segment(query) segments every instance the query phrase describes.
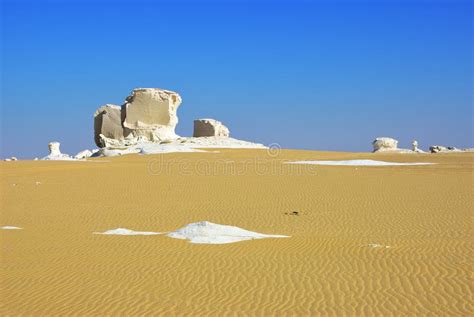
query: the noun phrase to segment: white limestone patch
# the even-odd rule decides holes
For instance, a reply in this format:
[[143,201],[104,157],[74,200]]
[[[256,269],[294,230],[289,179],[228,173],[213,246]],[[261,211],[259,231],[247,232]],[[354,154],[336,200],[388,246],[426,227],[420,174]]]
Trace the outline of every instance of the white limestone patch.
[[73,158],[66,154],[62,154],[58,155],[48,155],[42,158],[41,160],[46,160],[63,161],[75,161],[77,160]]
[[206,151],[197,149],[186,146],[181,145],[163,144],[146,144],[141,148],[139,153],[144,155],[149,154],[159,154],[172,153],[176,153],[181,152],[179,153],[201,152],[208,152]]
[[225,244],[248,240],[268,238],[286,238],[289,236],[281,235],[275,235],[263,234],[246,230],[238,227],[217,224],[206,221],[201,222],[192,223],[182,228],[167,234],[168,237],[179,239],[186,239],[190,241],[190,243],[201,244]]
[[124,228],[118,228],[114,229],[108,230],[104,232],[94,232],[94,234],[109,235],[126,235],[130,236],[139,235],[158,235],[163,233],[157,232],[152,232],[140,231],[136,231]]
[[4,226],[0,227],[0,229],[5,230],[19,230],[23,229],[23,228],[12,226]]
[[300,164],[319,165],[342,166],[400,166],[423,165],[431,165],[437,163],[417,162],[402,163],[398,162],[390,162],[371,160],[352,160],[330,161],[325,161],[321,160],[321,161],[315,160],[317,161],[299,161],[287,162],[287,164]]
[[211,137],[182,137],[173,142],[193,148],[216,148],[251,149],[267,149],[268,147],[262,144],[241,140],[235,139],[230,137],[215,136]]
[[364,246],[367,247],[374,249],[385,248],[391,248],[391,246],[384,245],[375,243],[372,243],[370,244]]

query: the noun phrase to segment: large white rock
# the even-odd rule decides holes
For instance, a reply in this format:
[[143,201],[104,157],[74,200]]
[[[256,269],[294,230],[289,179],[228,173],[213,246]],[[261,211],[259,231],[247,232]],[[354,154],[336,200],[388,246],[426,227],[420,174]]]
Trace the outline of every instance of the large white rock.
[[152,142],[156,142],[175,139],[178,137],[175,132],[175,128],[178,122],[177,110],[182,101],[181,97],[176,92],[155,88],[139,88],[133,90],[131,95],[126,98],[126,102],[123,106],[125,115],[123,119],[123,126],[131,130],[134,137],[141,136]]
[[373,152],[388,151],[397,151],[398,149],[398,141],[392,138],[384,137],[378,137],[372,142],[373,148]]
[[194,128],[193,137],[210,137],[214,136],[221,137],[229,137],[230,135],[229,129],[219,121],[212,119],[195,119],[194,122]]
[[97,109],[94,115],[94,139],[96,144],[100,147],[106,146],[102,140],[101,135],[107,138],[117,140],[124,140],[127,136],[131,134],[131,131],[122,125],[124,114],[122,107],[115,105],[111,104],[107,104]]

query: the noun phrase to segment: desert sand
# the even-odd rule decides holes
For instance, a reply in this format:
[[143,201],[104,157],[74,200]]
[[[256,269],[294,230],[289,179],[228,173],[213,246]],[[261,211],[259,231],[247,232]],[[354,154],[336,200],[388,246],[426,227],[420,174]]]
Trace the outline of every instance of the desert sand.
[[[0,280],[0,315],[5,316],[118,316],[156,315],[163,314],[205,316],[240,315],[292,316],[391,315],[471,316],[474,312],[472,273],[473,251],[472,221],[473,199],[473,153],[451,153],[446,155],[377,153],[346,153],[285,150],[268,154],[266,149],[220,149],[211,153],[175,153],[155,155],[136,155],[91,159],[86,162],[54,161],[30,161],[0,162],[1,205],[0,226],[22,228],[15,230],[0,230],[1,263]],[[259,239],[227,244],[195,244],[163,234],[121,235],[93,234],[117,228],[149,233],[167,233],[200,221],[234,226],[259,233],[290,236],[283,239]],[[284,163],[288,161],[312,161],[316,160],[372,160],[394,162],[436,163],[431,165],[381,166],[327,166]]]

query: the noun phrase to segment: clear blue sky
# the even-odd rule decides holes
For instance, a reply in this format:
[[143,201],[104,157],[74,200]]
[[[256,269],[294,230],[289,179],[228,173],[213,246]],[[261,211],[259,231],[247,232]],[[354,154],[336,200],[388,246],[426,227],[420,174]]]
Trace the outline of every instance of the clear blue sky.
[[43,1],[1,0],[2,4],[2,61],[1,132],[0,157],[13,155],[24,158],[47,155],[47,142],[55,140],[62,142],[62,151],[73,155],[80,150],[93,147],[93,112],[104,103],[120,104],[134,87],[158,87],[178,91],[184,99],[179,111],[178,135],[192,135],[193,118],[213,117],[228,125],[234,137],[266,143],[279,142],[283,147],[326,150],[371,151],[371,140],[378,136],[396,137],[406,147],[414,137],[424,148],[435,143],[463,147],[473,146],[473,5],[467,0],[289,1]]

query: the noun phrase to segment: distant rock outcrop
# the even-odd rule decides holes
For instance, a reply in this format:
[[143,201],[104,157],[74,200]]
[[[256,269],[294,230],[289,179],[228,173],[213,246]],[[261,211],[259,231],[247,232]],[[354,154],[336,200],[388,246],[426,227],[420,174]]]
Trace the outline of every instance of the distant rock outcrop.
[[210,137],[214,136],[223,137],[229,137],[230,135],[229,129],[219,121],[212,119],[198,119],[194,121],[194,128],[193,137]]
[[99,108],[94,115],[95,141],[99,147],[119,146],[129,146],[135,144],[140,141],[159,142],[173,140],[178,137],[175,132],[175,128],[178,122],[177,110],[182,101],[181,97],[176,92],[155,88],[139,88],[133,90],[130,96],[127,97],[125,103],[121,106],[108,104]]
[[431,153],[448,152],[459,152],[463,151],[455,147],[448,147],[437,145],[433,145],[435,146],[430,146],[430,148],[429,148]]
[[373,148],[373,152],[390,151],[397,151],[398,149],[398,141],[392,138],[384,137],[378,137],[372,142]]
[[86,149],[86,150],[81,151],[74,156],[74,159],[85,159],[91,157],[94,153],[98,151],[99,150],[91,151]]
[[[213,119],[200,119],[194,121],[194,137],[180,137],[175,132],[175,128],[178,123],[177,111],[182,101],[181,97],[176,92],[155,88],[139,88],[133,90],[122,106],[108,104],[99,108],[94,114],[94,138],[97,145],[101,148],[92,156],[113,156],[137,153],[146,154],[152,154],[176,152],[202,152],[201,148],[256,148],[260,149],[268,147],[261,144],[234,139],[229,136],[229,129],[220,122]],[[77,155],[83,156],[82,152]]]
[[42,160],[74,160],[69,155],[61,153],[60,148],[60,143],[58,142],[50,142],[48,145],[49,151],[50,151],[49,155],[42,158]]
[[51,142],[48,144],[49,152],[50,150],[50,155],[55,156],[59,156],[63,154],[60,151],[60,143],[58,142]]

